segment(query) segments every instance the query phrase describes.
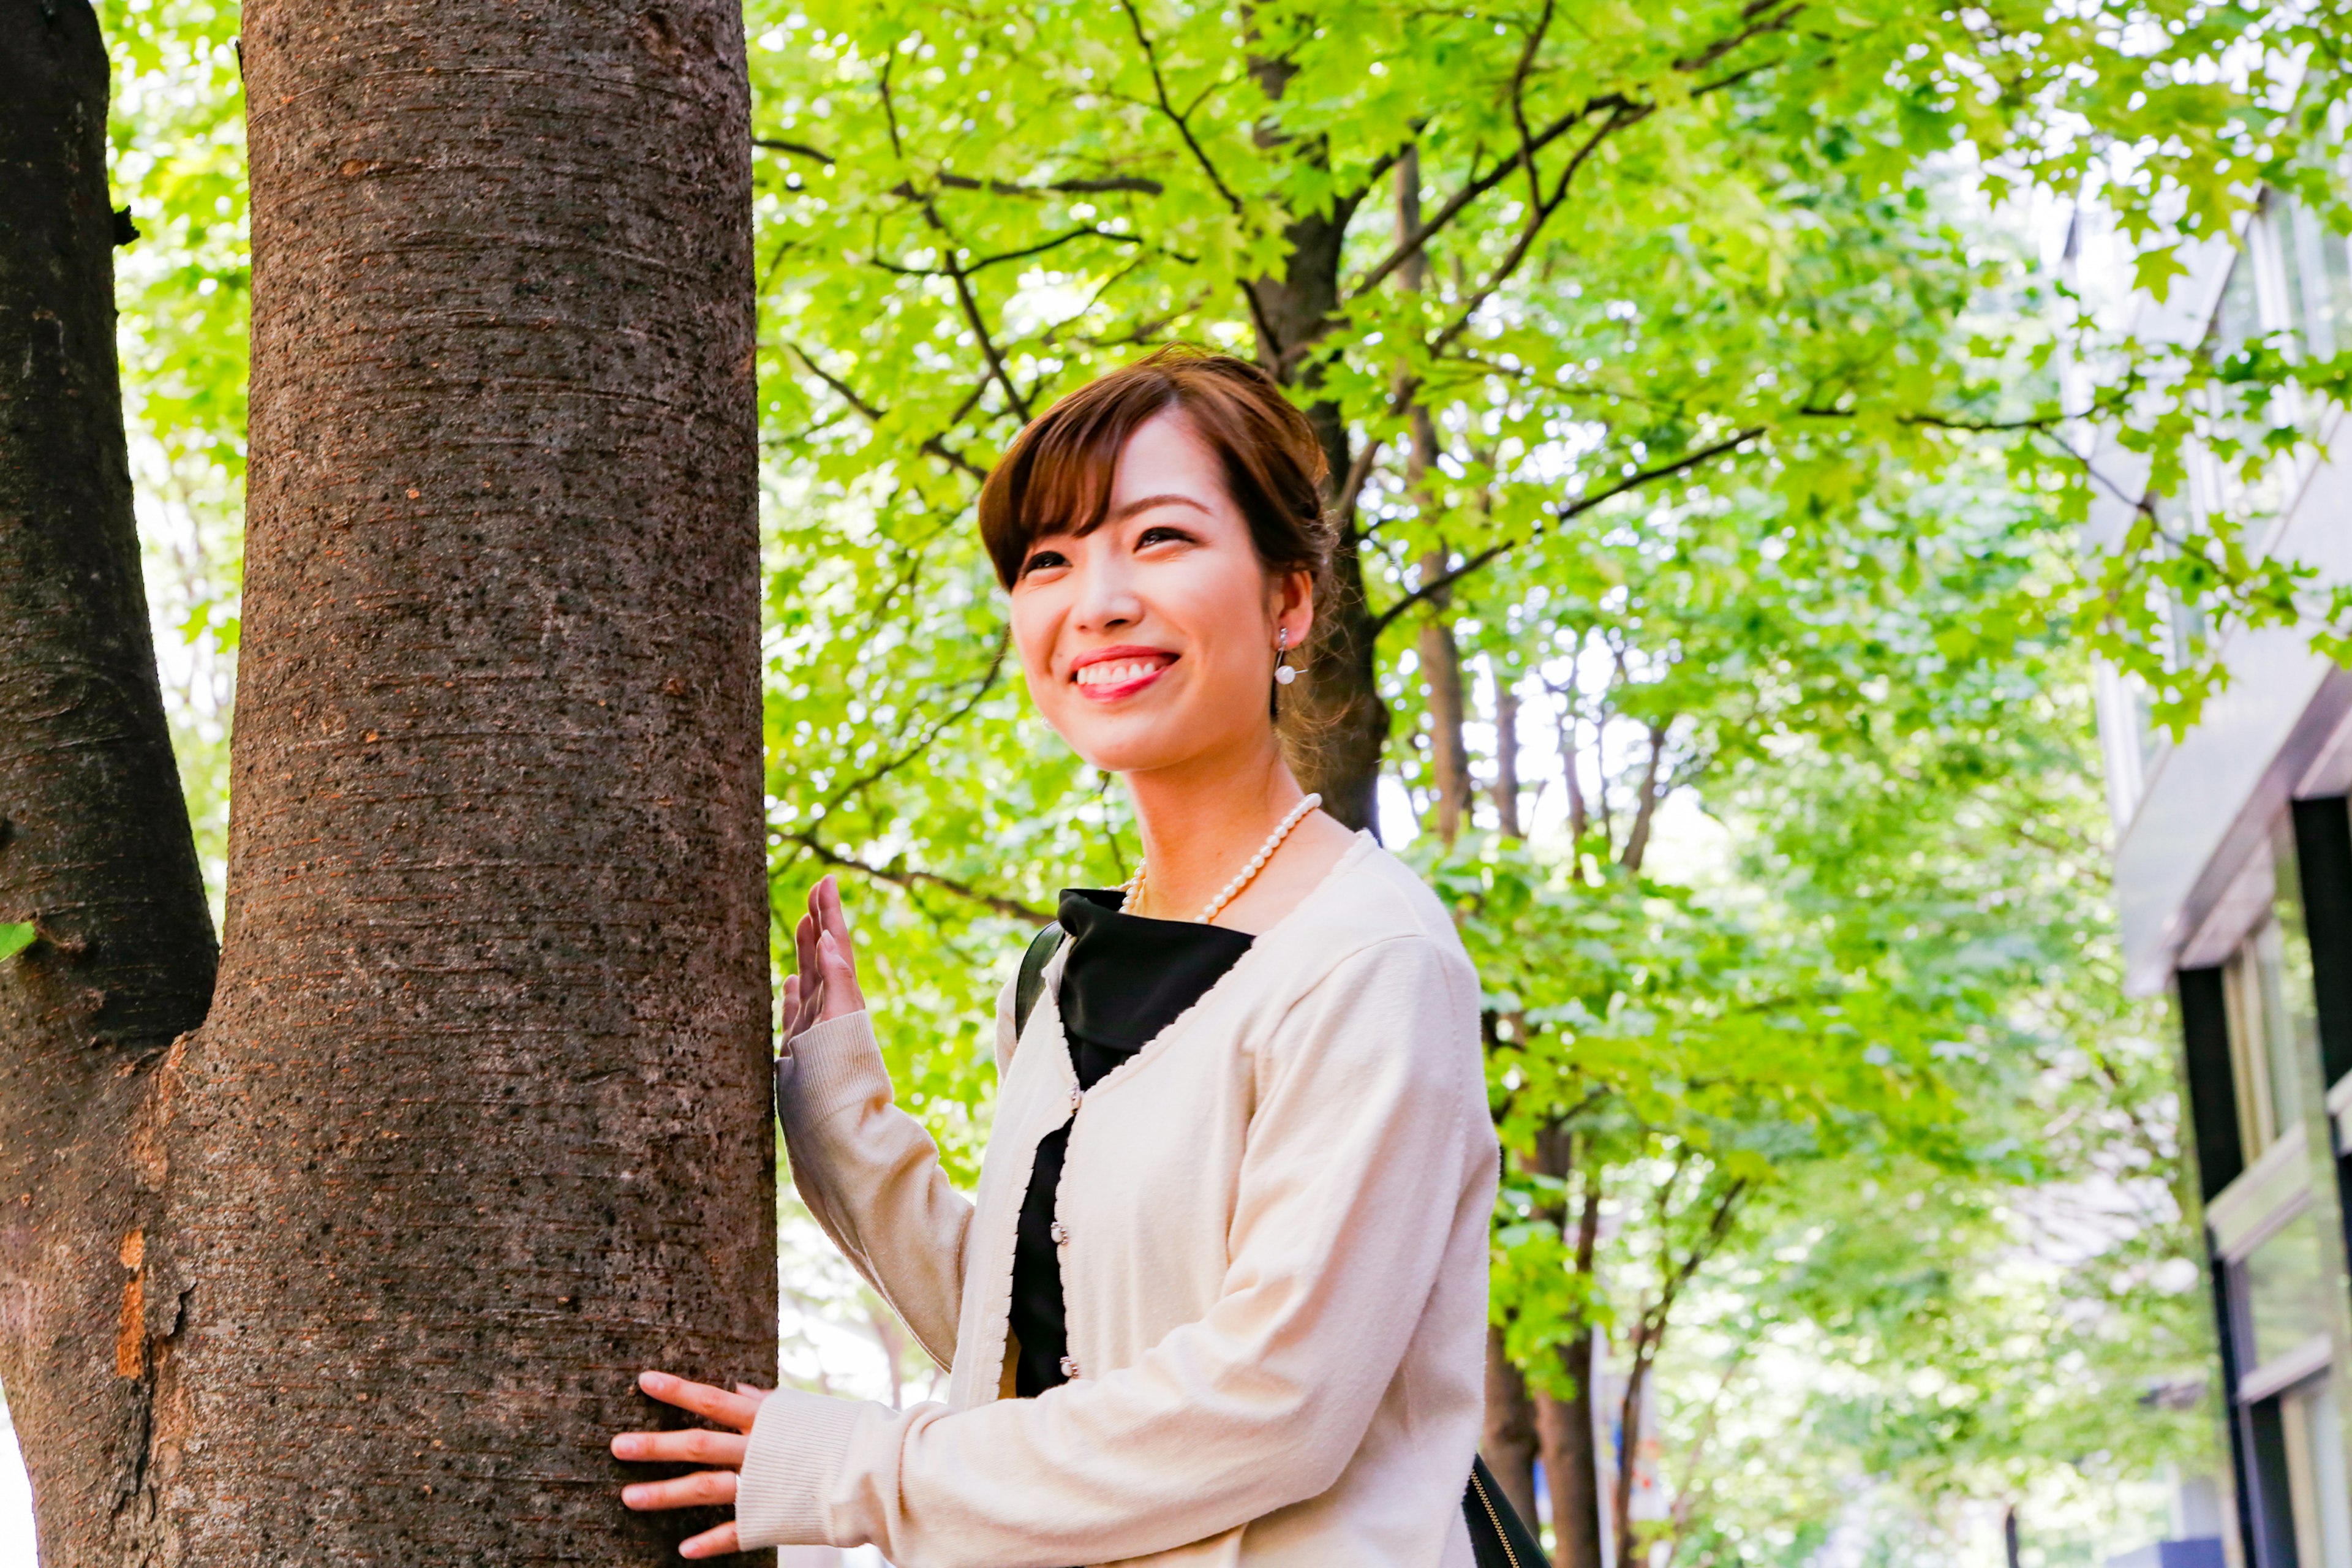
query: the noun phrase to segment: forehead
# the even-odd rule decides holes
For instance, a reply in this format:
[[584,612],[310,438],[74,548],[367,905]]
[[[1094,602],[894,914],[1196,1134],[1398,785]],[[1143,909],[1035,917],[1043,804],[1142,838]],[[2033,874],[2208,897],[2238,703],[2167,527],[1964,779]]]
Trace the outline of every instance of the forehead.
[[1113,517],[1140,500],[1157,496],[1176,496],[1192,500],[1206,510],[1222,512],[1231,510],[1221,461],[1178,409],[1167,409],[1146,421],[1130,435],[1120,452],[1108,501],[1108,513]]

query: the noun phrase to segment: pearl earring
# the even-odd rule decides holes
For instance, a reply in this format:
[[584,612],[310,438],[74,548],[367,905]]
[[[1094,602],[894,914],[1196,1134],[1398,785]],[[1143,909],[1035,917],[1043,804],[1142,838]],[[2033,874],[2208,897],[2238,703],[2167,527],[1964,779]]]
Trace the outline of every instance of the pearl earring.
[[1274,672],[1274,679],[1277,683],[1286,686],[1292,684],[1297,677],[1297,671],[1285,663],[1288,643],[1288,633],[1286,627],[1279,630],[1277,644],[1277,663]]

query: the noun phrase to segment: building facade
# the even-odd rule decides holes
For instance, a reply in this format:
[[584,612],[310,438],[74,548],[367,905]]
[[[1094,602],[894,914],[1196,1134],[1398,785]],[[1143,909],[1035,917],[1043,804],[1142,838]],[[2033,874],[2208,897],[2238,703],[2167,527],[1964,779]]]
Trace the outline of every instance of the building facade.
[[[2192,606],[2174,602],[2167,617],[2172,658],[2221,658],[2231,680],[2178,742],[2149,726],[2144,697],[2121,677],[2103,678],[2099,706],[2116,836],[2115,877],[2129,984],[2140,994],[2175,994],[2186,1126],[2208,1251],[2234,1498],[2223,1541],[2240,1568],[2352,1568],[2352,1461],[2346,1433],[2352,1405],[2352,674],[2312,651],[2295,628],[2213,630]],[[2283,333],[2304,353],[2352,350],[2352,250],[2290,203],[2270,199],[2234,241],[2197,247],[2166,302],[2137,301],[2135,330],[2225,353],[2256,334]],[[2352,426],[2337,432],[2333,411],[2309,410],[2304,423],[2339,450],[2281,463],[2256,490],[2231,492],[2218,466],[2191,454],[2188,495],[2149,498],[2123,453],[2102,454],[2104,496],[2089,526],[2093,549],[2119,535],[2137,507],[2252,510],[2266,552],[2311,563],[2326,583],[2352,583]],[[2079,216],[2069,255],[2087,264]]]

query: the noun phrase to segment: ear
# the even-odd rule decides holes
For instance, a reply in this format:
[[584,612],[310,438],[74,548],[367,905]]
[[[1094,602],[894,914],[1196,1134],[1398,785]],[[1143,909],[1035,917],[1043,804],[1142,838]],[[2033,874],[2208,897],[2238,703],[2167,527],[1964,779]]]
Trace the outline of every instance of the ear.
[[1268,600],[1270,631],[1287,630],[1289,648],[1296,650],[1306,645],[1315,619],[1312,574],[1303,569],[1270,574]]

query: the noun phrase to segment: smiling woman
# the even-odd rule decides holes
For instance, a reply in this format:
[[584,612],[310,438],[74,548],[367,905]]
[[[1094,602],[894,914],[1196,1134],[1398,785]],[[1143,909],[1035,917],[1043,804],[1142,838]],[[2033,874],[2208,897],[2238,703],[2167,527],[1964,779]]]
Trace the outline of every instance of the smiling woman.
[[829,1234],[952,1376],[948,1402],[905,1410],[792,1392],[727,1391],[648,1372],[644,1387],[723,1429],[617,1436],[618,1457],[714,1467],[625,1492],[632,1508],[733,1501],[737,1520],[687,1544],[688,1556],[772,1544],[877,1545],[891,1561],[931,1568],[1036,1568],[1112,1562],[1454,1568],[1504,1562],[1498,1498],[1465,1500],[1483,1403],[1486,1237],[1498,1163],[1478,1044],[1478,986],[1446,911],[1397,860],[1318,811],[1285,764],[1271,710],[1283,658],[1307,639],[1332,535],[1319,508],[1320,454],[1305,421],[1261,372],[1233,359],[1189,352],[1158,354],[1066,397],[1024,433],[983,491],[981,526],[1011,600],[1013,630],[1032,700],[1076,753],[1123,778],[1136,804],[1145,858],[1120,889],[1070,889],[997,1011],[998,1114],[973,1201],[950,1187],[924,1130],[893,1104],[836,888],[821,881],[800,924],[776,1096],[797,1189]]

